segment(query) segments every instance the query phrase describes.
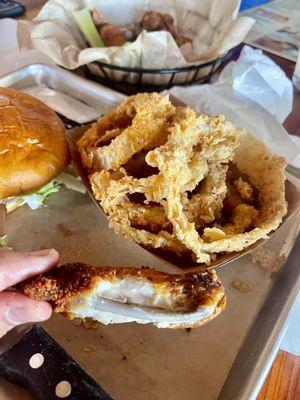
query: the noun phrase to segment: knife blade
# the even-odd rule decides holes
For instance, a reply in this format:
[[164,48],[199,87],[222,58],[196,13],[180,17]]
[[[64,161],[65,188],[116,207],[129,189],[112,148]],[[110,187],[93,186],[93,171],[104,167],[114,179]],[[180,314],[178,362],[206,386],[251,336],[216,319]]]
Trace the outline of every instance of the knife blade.
[[48,335],[40,325],[31,325],[20,326],[15,328],[3,337],[0,341],[0,375],[11,381],[20,385],[31,392],[34,397],[38,400],[52,400],[64,398],[71,400],[113,400],[100,385],[98,385],[52,337]]

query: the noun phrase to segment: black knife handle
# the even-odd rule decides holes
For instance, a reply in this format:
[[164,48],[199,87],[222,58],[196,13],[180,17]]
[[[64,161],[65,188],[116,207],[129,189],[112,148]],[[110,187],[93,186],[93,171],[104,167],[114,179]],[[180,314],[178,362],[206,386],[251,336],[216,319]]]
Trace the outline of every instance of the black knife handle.
[[[0,374],[9,380],[19,384],[27,389],[34,395],[37,400],[58,400],[62,398],[69,400],[113,400],[54,340],[46,332],[43,328],[38,325],[33,325],[13,347],[0,356]],[[61,381],[66,381],[70,384],[71,390],[70,394],[64,397],[60,397],[56,394],[57,386]],[[30,366],[29,362],[32,356],[37,353],[43,354],[44,362],[39,368],[35,369]]]

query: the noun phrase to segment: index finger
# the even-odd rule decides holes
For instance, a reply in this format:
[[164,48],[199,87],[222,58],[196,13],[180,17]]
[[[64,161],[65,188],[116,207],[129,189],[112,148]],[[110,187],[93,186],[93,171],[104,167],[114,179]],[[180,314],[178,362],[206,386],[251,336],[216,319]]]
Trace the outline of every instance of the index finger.
[[59,259],[59,255],[57,251],[52,249],[33,252],[0,251],[0,291],[1,291],[33,276],[40,273],[45,272],[57,265]]

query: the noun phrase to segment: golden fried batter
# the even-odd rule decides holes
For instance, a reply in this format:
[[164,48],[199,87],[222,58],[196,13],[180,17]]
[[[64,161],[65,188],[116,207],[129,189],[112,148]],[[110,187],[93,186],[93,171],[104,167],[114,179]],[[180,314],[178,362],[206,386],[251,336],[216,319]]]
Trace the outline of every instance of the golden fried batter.
[[250,184],[241,177],[238,178],[238,179],[234,181],[234,185],[238,191],[242,199],[248,202],[253,202],[253,189]]
[[197,193],[193,194],[190,200],[187,199],[185,205],[184,210],[190,222],[194,222],[197,229],[201,228],[209,223],[220,219],[223,205],[223,202],[227,192],[226,179],[227,165],[223,164],[219,164],[215,165],[213,164],[209,166],[209,175],[204,179],[202,184]]
[[83,163],[90,172],[90,180],[95,197],[101,204],[116,232],[143,245],[155,248],[162,248],[179,253],[189,253],[200,263],[210,264],[217,253],[238,251],[267,236],[269,232],[277,228],[286,212],[284,185],[285,177],[284,173],[285,163],[283,159],[272,155],[262,142],[225,120],[223,116],[210,117],[197,113],[186,107],[175,107],[169,102],[168,97],[145,93],[130,97],[116,109],[100,119],[78,142]]
[[47,273],[37,276],[19,284],[17,289],[36,300],[42,300],[50,302],[56,312],[61,313],[71,319],[78,318],[84,318],[84,327],[96,329],[95,320],[105,324],[132,322],[143,323],[151,323],[160,328],[184,328],[200,326],[217,316],[226,307],[226,295],[223,287],[214,270],[193,272],[185,274],[170,274],[145,267],[139,268],[117,267],[95,267],[78,262],[76,263],[63,265]]
[[[150,97],[146,94],[140,94],[127,98],[117,109],[110,112],[93,125],[78,142],[77,144],[84,163],[88,168],[101,169],[116,169],[127,162],[134,154],[140,151],[161,135],[164,131],[168,120],[174,113],[175,109],[170,103],[167,96],[161,96],[154,94]],[[112,141],[107,146],[104,142],[112,138]]]

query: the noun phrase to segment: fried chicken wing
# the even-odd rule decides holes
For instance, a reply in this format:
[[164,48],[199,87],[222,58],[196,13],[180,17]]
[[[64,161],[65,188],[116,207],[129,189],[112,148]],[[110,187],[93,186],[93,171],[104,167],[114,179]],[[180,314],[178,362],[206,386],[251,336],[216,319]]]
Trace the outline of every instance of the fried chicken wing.
[[160,31],[165,30],[170,32],[179,47],[186,43],[191,42],[191,39],[179,34],[176,30],[174,24],[174,20],[171,15],[167,14],[163,14],[156,11],[149,11],[144,14],[141,24],[141,27],[147,31]]

